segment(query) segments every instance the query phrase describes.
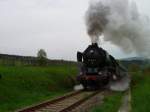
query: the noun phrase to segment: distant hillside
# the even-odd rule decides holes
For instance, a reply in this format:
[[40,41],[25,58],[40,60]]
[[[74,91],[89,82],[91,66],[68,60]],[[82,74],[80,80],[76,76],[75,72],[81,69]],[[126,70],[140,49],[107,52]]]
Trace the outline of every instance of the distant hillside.
[[[37,57],[30,56],[26,56],[14,55],[4,54],[0,54],[0,65],[11,65],[9,66],[18,65],[38,65],[37,58]],[[59,60],[55,60],[47,59],[47,63],[48,65],[53,64],[75,64],[75,62],[71,61]]]
[[124,58],[120,60],[124,60],[127,61],[139,60],[144,61],[145,60],[149,60],[147,58],[143,57],[130,57],[128,58]]
[[145,58],[141,57],[130,57],[132,58],[128,58],[122,59],[120,60],[124,66],[128,67],[130,66],[128,65],[135,64],[141,67],[150,66],[150,59]]
[[[0,54],[0,65],[6,65],[10,66],[19,65],[36,65],[34,66],[38,65],[37,61],[37,57],[31,56],[24,56],[14,55],[4,54]],[[125,66],[127,69],[129,66],[130,65],[135,64],[141,67],[145,66],[149,66],[150,64],[150,59],[148,59],[140,57],[130,57],[132,58],[127,58],[121,59],[119,60],[123,66]],[[47,59],[47,65],[56,64],[76,64],[76,62],[72,61],[59,60],[55,60]]]

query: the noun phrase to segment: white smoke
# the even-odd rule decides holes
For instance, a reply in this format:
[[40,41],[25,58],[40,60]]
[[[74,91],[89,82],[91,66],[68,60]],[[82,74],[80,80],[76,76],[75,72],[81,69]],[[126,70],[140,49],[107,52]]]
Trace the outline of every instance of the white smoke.
[[131,2],[127,0],[98,0],[94,1],[92,0],[88,9],[86,13],[86,19],[87,31],[89,35],[91,38],[92,43],[97,43],[100,37],[103,35],[105,41],[109,41],[114,44],[118,46],[124,51],[128,53],[134,51],[141,56],[150,57],[150,21],[149,17],[140,14],[138,10],[135,2]]
[[75,91],[82,90],[84,89],[83,85],[79,84],[81,85],[75,85],[74,88]]
[[129,75],[127,73],[125,76],[124,74],[124,78],[123,76],[120,80],[114,81],[110,81],[109,85],[109,89],[113,91],[125,91],[129,89],[131,80],[130,79]]

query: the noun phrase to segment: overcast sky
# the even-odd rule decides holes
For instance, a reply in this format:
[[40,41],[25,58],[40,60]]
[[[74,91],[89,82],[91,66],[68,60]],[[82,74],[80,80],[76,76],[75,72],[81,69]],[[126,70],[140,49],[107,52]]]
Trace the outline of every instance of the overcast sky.
[[[86,29],[84,19],[84,15],[87,8],[89,4],[88,0],[0,0],[0,53],[9,54],[13,54],[31,56],[36,56],[37,51],[42,48],[46,50],[48,58],[55,59],[76,60],[76,53],[79,49],[79,51],[83,51],[90,43],[90,39],[86,33]],[[132,56],[134,56],[134,53],[130,54],[125,54],[118,48],[113,45],[109,43],[102,42],[101,46],[105,49],[116,58],[122,58]],[[138,7],[140,12],[150,16],[150,6],[149,8],[150,0],[136,0]]]

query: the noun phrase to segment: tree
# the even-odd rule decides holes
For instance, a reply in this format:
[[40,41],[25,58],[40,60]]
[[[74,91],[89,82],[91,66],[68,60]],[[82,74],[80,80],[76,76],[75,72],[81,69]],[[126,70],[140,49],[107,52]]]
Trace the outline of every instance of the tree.
[[44,49],[40,49],[37,54],[38,63],[41,67],[42,66],[47,64],[47,54]]

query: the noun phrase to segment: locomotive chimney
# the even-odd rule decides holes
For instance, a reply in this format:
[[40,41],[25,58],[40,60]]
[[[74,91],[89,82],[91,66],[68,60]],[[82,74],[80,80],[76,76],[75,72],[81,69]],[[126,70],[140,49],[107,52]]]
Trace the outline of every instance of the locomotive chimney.
[[98,47],[98,44],[96,43],[92,43],[92,46]]

